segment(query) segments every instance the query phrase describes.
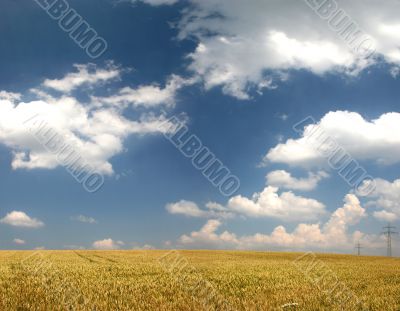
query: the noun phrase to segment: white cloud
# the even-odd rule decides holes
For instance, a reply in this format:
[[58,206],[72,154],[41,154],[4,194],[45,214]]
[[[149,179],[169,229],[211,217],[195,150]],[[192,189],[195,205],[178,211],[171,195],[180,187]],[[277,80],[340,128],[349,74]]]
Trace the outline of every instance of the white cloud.
[[383,179],[378,178],[374,180],[375,188],[367,197],[368,201],[367,206],[371,207],[375,207],[380,210],[373,213],[374,217],[380,220],[385,221],[391,222],[396,220],[400,218],[400,179],[394,180],[392,183],[388,181]]
[[400,67],[396,66],[397,67],[392,67],[390,70],[390,75],[391,73],[392,77],[396,79],[399,76],[400,72]]
[[95,224],[97,223],[96,219],[95,219],[92,217],[90,217],[82,215],[79,215],[75,217],[72,217],[72,220],[74,220],[84,223]]
[[43,86],[52,89],[65,93],[69,93],[77,88],[82,86],[91,87],[99,83],[117,79],[121,76],[121,70],[115,66],[111,64],[108,65],[106,69],[98,69],[95,65],[91,64],[87,65],[79,64],[75,64],[74,66],[77,70],[77,72],[70,73],[61,79],[47,79],[43,82]]
[[26,244],[25,240],[20,239],[16,238],[12,241],[16,244],[21,245],[22,245]]
[[13,101],[19,100],[20,99],[22,95],[17,93],[8,92],[4,91],[0,91],[0,100]]
[[139,245],[135,243],[132,244],[134,244],[132,248],[134,250],[154,250],[155,248],[155,247],[149,244]]
[[82,250],[86,249],[85,247],[77,245],[64,245],[65,250],[66,249],[75,250]]
[[307,249],[311,248],[324,249],[341,249],[352,250],[354,246],[355,241],[362,240],[365,245],[371,245],[374,243],[380,243],[380,238],[376,236],[369,236],[357,231],[353,233],[349,233],[349,228],[359,223],[362,218],[366,216],[365,209],[361,207],[359,200],[356,196],[350,194],[345,197],[345,202],[343,207],[337,209],[331,216],[328,222],[322,226],[319,224],[306,224],[302,223],[297,226],[292,233],[289,233],[284,226],[277,226],[270,235],[258,233],[253,235],[239,237],[235,234],[228,231],[220,233],[216,232],[223,224],[217,220],[209,220],[200,231],[195,231],[187,235],[183,235],[178,239],[178,245],[189,248],[208,248],[261,249],[265,250],[269,248],[298,249]]
[[289,116],[286,114],[281,114],[277,116],[279,117],[278,118],[282,120],[283,121],[284,121],[288,120]]
[[[349,17],[347,21],[341,22],[341,17],[329,24],[334,12],[325,19],[320,18],[312,8],[304,1],[258,0],[190,0],[177,25],[180,39],[196,38],[198,42],[195,50],[188,55],[191,62],[188,68],[203,79],[206,89],[221,85],[224,93],[243,99],[249,99],[249,90],[254,89],[259,93],[265,88],[276,88],[274,81],[283,81],[287,79],[287,73],[293,69],[305,69],[319,75],[328,72],[335,72],[347,75],[356,75],[369,66],[378,62],[379,57],[364,59],[352,51],[348,43],[352,38],[351,23],[358,25],[363,35],[358,42],[367,37],[372,38],[377,55],[394,67],[400,65],[400,50],[398,44],[400,21],[397,13],[400,9],[400,3],[396,0],[387,0],[383,6],[379,0],[356,0],[339,3],[339,8],[344,10]],[[176,0],[141,0],[151,5],[174,4]]]
[[153,6],[170,5],[177,3],[180,0],[131,0],[133,3],[138,2],[142,2]]
[[206,213],[206,212],[201,210],[197,205],[196,203],[184,200],[174,203],[170,203],[166,205],[166,208],[169,213],[174,214],[180,214],[192,217],[204,217]]
[[[123,109],[112,107],[98,107],[82,103],[73,97],[63,95],[56,99],[42,91],[36,91],[42,99],[28,102],[17,101],[18,97],[0,100],[0,142],[10,148],[13,152],[12,169],[35,169],[39,168],[52,169],[62,165],[60,158],[68,158],[68,153],[73,152],[70,159],[81,157],[82,167],[85,163],[100,173],[110,175],[114,173],[110,159],[124,151],[123,141],[130,135],[135,134],[139,135],[163,132],[166,127],[160,127],[167,120],[163,114],[159,115],[152,113],[140,112],[138,120],[130,120],[123,116]],[[64,150],[64,152],[50,152],[48,144],[44,144],[53,134],[57,134],[56,139],[51,140],[57,142],[57,150]],[[42,137],[41,142],[38,141],[37,136]],[[80,83],[74,82],[75,87]]]
[[295,195],[293,192],[285,192],[279,193],[279,188],[268,186],[260,193],[256,193],[250,198],[239,195],[230,198],[226,206],[213,202],[208,202],[203,210],[194,202],[184,200],[174,203],[170,203],[166,205],[166,210],[172,214],[179,214],[191,217],[222,219],[232,218],[235,216],[245,216],[257,218],[265,217],[279,219],[285,221],[289,221],[315,220],[326,213],[324,204],[316,200]]
[[[318,123],[305,126],[304,131],[301,137],[297,139],[289,139],[285,142],[280,144],[269,150],[264,160],[274,162],[307,167],[314,166],[320,166],[326,163],[328,157],[332,154],[339,148],[347,152],[354,158],[358,160],[373,160],[381,164],[392,164],[400,162],[400,135],[396,134],[400,132],[400,113],[393,112],[384,114],[377,119],[369,121],[365,119],[359,114],[355,112],[344,111],[328,112]],[[337,158],[341,159],[342,155],[338,151]]]
[[255,193],[251,199],[238,195],[230,199],[227,205],[228,209],[242,215],[253,217],[269,217],[287,221],[292,221],[311,220],[316,219],[325,213],[325,205],[315,200],[298,196],[291,192],[278,193],[279,189],[276,187],[268,186],[260,193]]
[[35,218],[32,218],[25,213],[26,212],[18,211],[13,211],[9,213],[6,216],[0,220],[0,223],[2,223],[17,227],[35,228],[39,228],[44,226],[43,222]]
[[388,212],[384,210],[380,211],[375,211],[373,214],[374,217],[379,220],[387,222],[393,222],[397,220],[398,218],[399,217],[395,214],[391,212]]
[[205,205],[206,209],[200,209],[196,203],[190,201],[182,200],[175,203],[170,203],[166,205],[166,209],[169,213],[174,214],[179,214],[191,217],[213,218],[228,218],[233,217],[233,215],[229,210],[229,209],[221,205],[214,202],[209,202]]
[[324,232],[326,236],[330,238],[337,243],[342,243],[344,244],[347,240],[346,231],[347,227],[359,223],[362,218],[366,217],[365,209],[361,205],[359,200],[354,194],[348,194],[345,198],[345,202],[344,206],[336,210],[331,216],[330,220],[325,224],[324,228]]
[[124,244],[124,242],[120,241],[115,241],[110,238],[102,240],[100,240],[93,242],[92,247],[93,245],[93,248],[101,250],[109,250],[120,249]]
[[173,75],[166,84],[164,88],[163,88],[158,85],[143,85],[136,88],[126,87],[122,88],[118,93],[108,97],[92,97],[92,101],[94,105],[109,105],[121,108],[130,106],[135,107],[141,106],[149,108],[161,105],[170,106],[174,104],[177,91],[183,87],[195,83],[196,79],[184,79],[179,76]]
[[[203,78],[206,88],[222,86],[224,93],[243,99],[249,98],[249,89],[254,88],[258,90],[264,86],[266,80],[282,80],[280,73],[294,69],[306,69],[318,74],[335,71],[346,74],[356,74],[378,60],[376,59],[364,60],[353,53],[339,31],[333,31],[326,20],[322,19],[303,1],[259,0],[190,0],[189,6],[183,11],[183,15],[178,25],[180,39],[196,38],[198,42],[197,47],[189,56],[191,63],[188,68]],[[400,10],[400,3],[396,0],[387,0],[383,6],[379,0],[353,0],[355,1],[340,2],[339,6],[350,16],[349,23],[354,21],[362,29],[366,36],[371,36],[376,44],[377,52],[386,61],[394,65],[400,63],[400,51],[398,45],[400,19],[396,13]],[[167,4],[174,1],[152,1],[148,0],[143,2],[156,4],[160,3]],[[345,29],[349,25],[343,24]]]
[[236,246],[239,242],[234,234],[232,234],[226,231],[221,234],[216,233],[217,229],[223,224],[219,220],[215,220],[211,219],[202,227],[200,231],[195,231],[188,235],[184,235],[180,237],[178,243],[184,246],[199,248],[228,248]]
[[326,172],[322,171],[315,173],[309,172],[307,178],[297,178],[293,177],[290,173],[284,170],[271,171],[266,177],[267,184],[272,186],[284,188],[288,189],[297,190],[309,191],[315,189],[320,181],[325,178],[329,176]]

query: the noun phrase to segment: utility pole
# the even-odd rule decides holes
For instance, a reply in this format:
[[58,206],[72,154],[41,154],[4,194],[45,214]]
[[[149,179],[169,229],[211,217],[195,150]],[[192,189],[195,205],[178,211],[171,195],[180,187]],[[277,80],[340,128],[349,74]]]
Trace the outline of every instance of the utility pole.
[[356,247],[358,256],[362,255],[361,254],[361,249],[362,247],[359,241],[358,244],[357,242],[355,249]]
[[388,257],[392,257],[392,235],[397,234],[399,233],[392,230],[397,228],[393,226],[392,227],[389,223],[388,226],[387,226],[382,229],[386,230],[382,233],[387,237],[387,255]]

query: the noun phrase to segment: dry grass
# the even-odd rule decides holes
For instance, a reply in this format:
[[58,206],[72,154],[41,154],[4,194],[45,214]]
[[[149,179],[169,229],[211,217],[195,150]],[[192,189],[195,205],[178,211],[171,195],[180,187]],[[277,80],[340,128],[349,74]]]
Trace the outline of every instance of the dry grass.
[[162,251],[61,251],[17,252],[2,251],[0,255],[0,310],[178,310],[253,310],[400,310],[400,260],[375,257],[360,257],[336,255],[317,255],[318,259],[326,265],[326,269],[345,285],[347,290],[355,295],[341,305],[325,291],[336,284],[325,281],[325,285],[320,289],[303,274],[292,262],[302,254],[286,253],[232,252],[214,251],[181,251],[182,257],[169,272],[164,259],[159,259],[168,252]]

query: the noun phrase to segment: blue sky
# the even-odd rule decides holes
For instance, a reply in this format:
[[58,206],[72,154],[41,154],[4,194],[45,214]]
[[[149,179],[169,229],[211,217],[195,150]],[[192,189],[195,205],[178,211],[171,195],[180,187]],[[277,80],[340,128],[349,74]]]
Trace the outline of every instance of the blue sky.
[[[107,43],[108,48],[101,57],[92,60],[35,1],[5,1],[0,4],[0,171],[0,248],[5,249],[30,249],[40,247],[51,249],[84,248],[112,249],[153,248],[206,248],[276,250],[310,250],[353,253],[355,243],[361,241],[367,254],[385,254],[385,241],[380,233],[387,222],[395,224],[400,216],[400,152],[398,100],[400,91],[398,84],[399,53],[397,45],[399,21],[392,13],[400,8],[394,0],[381,8],[375,0],[362,7],[359,0],[351,4],[337,2],[375,41],[376,53],[366,60],[355,54],[338,34],[305,3],[286,1],[186,1],[69,1],[69,6],[77,11]],[[174,115],[182,117],[189,130],[240,180],[240,189],[230,197],[222,195],[163,134],[160,126]],[[307,134],[296,133],[292,126],[311,115],[329,136],[374,178],[374,190],[367,195],[357,194],[314,148],[303,141]],[[71,138],[81,156],[104,177],[104,185],[94,193],[87,192],[21,122],[37,113],[67,141]],[[365,15],[378,9],[383,19],[368,20]]]

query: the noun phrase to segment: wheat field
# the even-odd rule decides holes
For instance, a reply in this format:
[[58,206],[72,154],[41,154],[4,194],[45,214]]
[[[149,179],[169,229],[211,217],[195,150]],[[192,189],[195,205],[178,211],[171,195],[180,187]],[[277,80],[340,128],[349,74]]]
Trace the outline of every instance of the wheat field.
[[0,310],[183,310],[370,310],[400,310],[400,261],[393,258],[316,254],[220,251],[80,251],[0,251]]

